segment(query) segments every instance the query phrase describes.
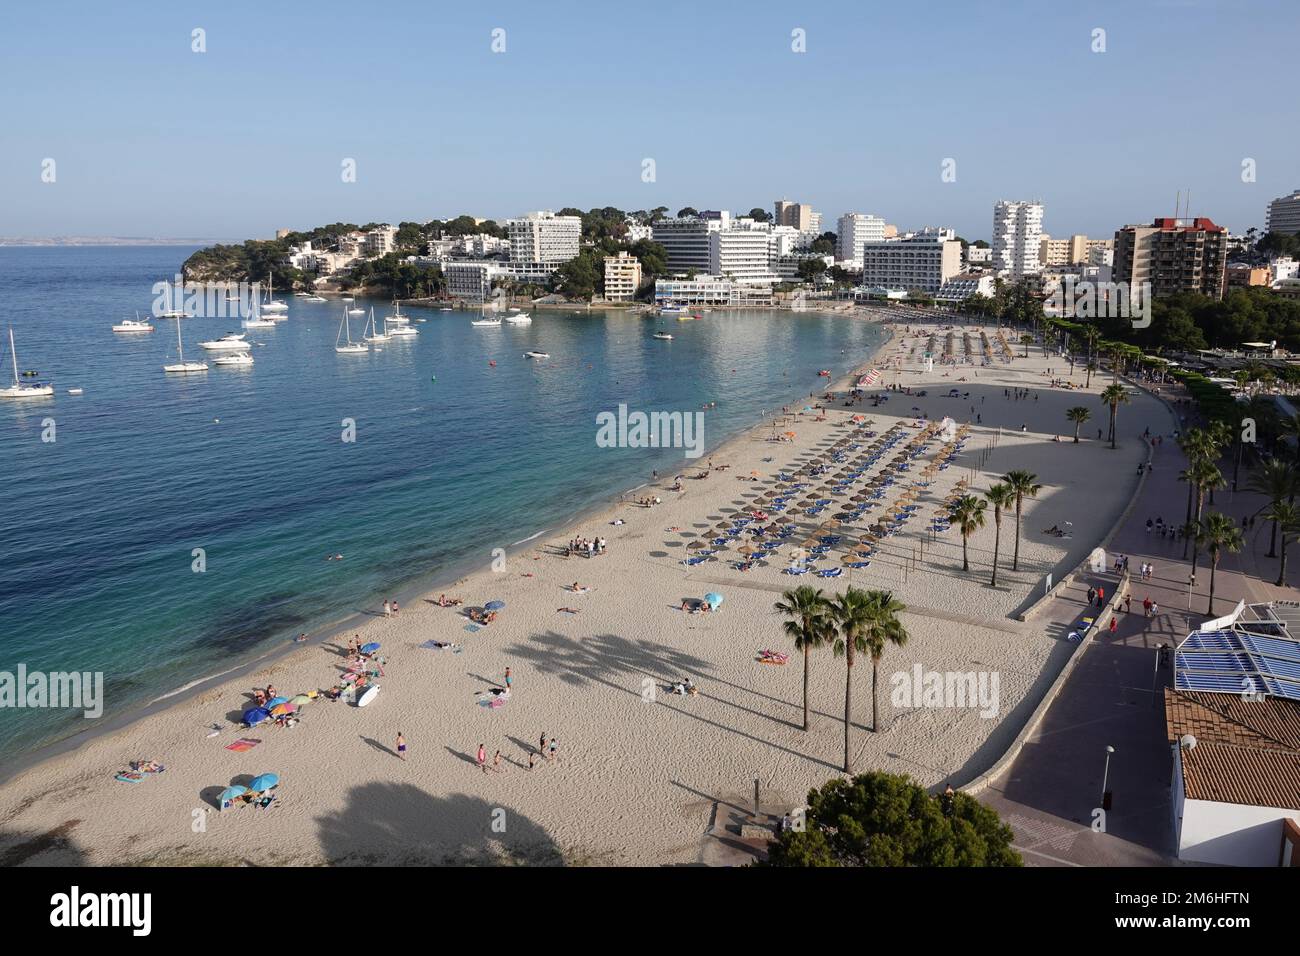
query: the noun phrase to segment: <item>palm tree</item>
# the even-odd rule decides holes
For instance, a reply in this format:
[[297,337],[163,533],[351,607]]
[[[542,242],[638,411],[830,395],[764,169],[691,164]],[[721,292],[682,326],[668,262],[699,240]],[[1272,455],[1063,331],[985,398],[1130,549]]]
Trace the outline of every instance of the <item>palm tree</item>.
[[836,656],[844,656],[846,660],[846,670],[844,714],[844,755],[843,768],[845,773],[851,773],[850,748],[850,732],[852,717],[852,677],[856,652],[868,652],[869,649],[864,636],[872,621],[872,609],[865,591],[850,586],[845,593],[838,596],[830,608],[838,631],[833,639],[833,650]]
[[1020,342],[1024,348],[1024,357],[1028,357],[1028,346],[1033,343],[1033,337],[1027,334],[1023,334],[1020,338]]
[[[1213,435],[1207,430],[1193,427],[1187,430],[1176,440],[1189,462],[1189,468],[1179,473],[1179,480],[1188,482],[1188,495],[1185,524],[1192,524],[1194,502],[1196,494],[1195,482],[1193,478],[1193,467],[1197,462],[1212,461],[1218,456]],[[1184,538],[1183,559],[1187,559],[1188,547],[1192,539],[1190,535]]]
[[1067,419],[1075,424],[1075,429],[1073,443],[1079,443],[1079,433],[1081,426],[1091,418],[1091,413],[1085,406],[1076,406],[1067,410],[1066,415]]
[[[1297,471],[1294,464],[1277,459],[1272,459],[1265,462],[1258,472],[1253,474],[1247,486],[1249,490],[1262,494],[1268,498],[1270,510],[1283,501],[1289,502],[1297,488]],[[1276,540],[1279,524],[1277,520],[1273,519],[1268,557],[1276,557]]]
[[1285,587],[1287,550],[1289,545],[1300,532],[1300,507],[1288,502],[1278,502],[1270,503],[1264,513],[1264,517],[1275,522],[1275,527],[1281,530],[1281,544],[1279,573],[1275,585],[1281,587]]
[[967,495],[958,499],[950,505],[949,512],[950,520],[958,525],[963,545],[963,572],[969,572],[968,555],[968,537],[985,524],[985,511],[988,504],[972,495]]
[[1218,512],[1213,512],[1206,515],[1199,525],[1197,544],[1206,546],[1211,564],[1211,573],[1207,614],[1214,615],[1215,573],[1223,551],[1238,552],[1242,546],[1242,533],[1236,522],[1230,517]]
[[866,593],[866,602],[869,609],[870,622],[863,634],[863,639],[872,662],[872,733],[879,730],[877,686],[878,682],[878,665],[889,642],[902,648],[910,636],[898,616],[906,607],[888,591],[872,590]]
[[[1190,464],[1187,473],[1195,489],[1195,509],[1192,524],[1194,528],[1200,529],[1202,525],[1202,517],[1206,494],[1210,489],[1223,486],[1224,480],[1219,468],[1212,461],[1201,459]],[[1199,552],[1200,534],[1199,529],[1194,537],[1191,559],[1191,573],[1195,574]]]
[[1085,388],[1090,387],[1090,380],[1093,373],[1099,370],[1097,363],[1089,358],[1086,365],[1086,377]]
[[1129,399],[1127,391],[1124,387],[1118,384],[1112,384],[1104,389],[1099,397],[1102,403],[1109,406],[1110,411],[1109,438],[1113,450],[1116,446],[1116,426],[1118,406],[1122,403],[1128,403]]
[[1003,511],[1012,507],[1015,501],[1015,495],[1011,488],[1005,483],[996,483],[985,492],[985,499],[994,506],[995,542],[992,577],[990,583],[991,587],[997,587],[997,575],[1000,544],[1000,533]]
[[805,585],[783,593],[783,600],[775,603],[775,610],[790,617],[783,625],[786,634],[793,639],[796,649],[803,653],[804,660],[803,679],[803,731],[809,730],[809,667],[810,651],[828,644],[833,636],[833,622],[830,615],[830,605],[820,589]]
[[1025,498],[1035,498],[1043,486],[1036,482],[1036,474],[1023,470],[1013,470],[1002,476],[1002,481],[1008,484],[1015,496],[1016,522],[1016,536],[1012,571],[1018,571],[1018,555],[1023,504]]

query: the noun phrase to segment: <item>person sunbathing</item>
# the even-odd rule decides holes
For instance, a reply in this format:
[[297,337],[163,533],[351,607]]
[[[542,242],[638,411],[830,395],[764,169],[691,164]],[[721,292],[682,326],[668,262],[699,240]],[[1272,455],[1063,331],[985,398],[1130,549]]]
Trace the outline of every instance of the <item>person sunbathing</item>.
[[592,589],[587,586],[582,586],[576,581],[567,589],[576,593],[584,593],[589,591]]

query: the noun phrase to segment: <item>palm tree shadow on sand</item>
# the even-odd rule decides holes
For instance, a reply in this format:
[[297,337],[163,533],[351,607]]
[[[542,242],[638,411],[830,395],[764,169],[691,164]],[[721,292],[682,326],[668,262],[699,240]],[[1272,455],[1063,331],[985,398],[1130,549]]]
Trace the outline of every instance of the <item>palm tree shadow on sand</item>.
[[321,851],[330,865],[564,866],[564,855],[542,826],[512,809],[461,793],[438,798],[413,785],[377,782],[354,787],[348,792],[346,809],[337,814],[316,818]]

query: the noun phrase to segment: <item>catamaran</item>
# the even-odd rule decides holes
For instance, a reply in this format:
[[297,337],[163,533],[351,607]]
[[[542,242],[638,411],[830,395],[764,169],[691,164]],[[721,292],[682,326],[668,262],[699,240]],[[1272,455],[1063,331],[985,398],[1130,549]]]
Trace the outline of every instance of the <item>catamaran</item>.
[[206,350],[213,351],[245,351],[250,347],[246,340],[246,333],[228,333],[218,339],[199,342],[200,346]]
[[0,398],[23,399],[33,398],[50,397],[54,395],[54,389],[52,385],[38,383],[30,384],[24,384],[20,382],[13,331],[11,326],[9,330],[10,349],[13,366],[13,386],[0,389]]
[[[348,310],[345,309],[340,326],[339,333],[336,337],[336,352],[342,354],[360,354],[368,352],[366,345],[359,343],[353,343],[350,337],[350,325],[348,315]],[[346,344],[340,344],[340,340],[346,333]]]
[[205,372],[209,369],[205,362],[185,362],[183,354],[183,347],[180,329],[180,318],[176,317],[179,363],[164,366],[164,372],[169,373],[186,373]]
[[370,307],[368,326],[370,330],[370,334],[363,335],[363,340],[368,343],[380,343],[389,341],[391,337],[386,331],[381,333],[375,324],[374,308]]
[[154,331],[154,326],[146,320],[140,320],[138,311],[134,320],[130,319],[124,319],[119,323],[112,326],[112,331],[116,333],[144,333]]

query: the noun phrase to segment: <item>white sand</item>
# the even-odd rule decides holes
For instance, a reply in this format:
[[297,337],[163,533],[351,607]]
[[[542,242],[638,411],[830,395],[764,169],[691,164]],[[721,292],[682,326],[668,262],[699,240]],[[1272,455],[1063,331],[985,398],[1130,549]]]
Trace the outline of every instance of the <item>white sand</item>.
[[[364,709],[325,700],[309,706],[299,727],[244,730],[228,720],[248,706],[250,688],[272,682],[285,695],[332,686],[342,666],[341,640],[304,648],[266,669],[49,760],[0,787],[0,861],[37,863],[240,863],[515,860],[650,864],[696,862],[719,800],[744,801],[760,778],[765,809],[783,811],[840,770],[845,663],[823,650],[812,658],[812,730],[801,731],[801,660],[788,645],[772,607],[782,589],[809,582],[832,594],[849,582],[779,574],[783,561],[742,574],[721,561],[685,569],[686,543],[770,486],[779,467],[794,466],[846,434],[849,415],[864,412],[882,434],[914,406],[964,422],[982,414],[963,455],[921,497],[924,517],[885,545],[869,569],[852,573],[855,586],[890,588],[907,606],[908,646],[888,649],[880,667],[882,732],[871,734],[871,661],[859,659],[855,680],[854,768],[907,772],[927,786],[966,780],[995,761],[1029,713],[1031,688],[1049,683],[1068,648],[1040,622],[1014,622],[1049,570],[1059,576],[1087,554],[1120,514],[1133,488],[1143,426],[1168,422],[1154,401],[1142,396],[1120,409],[1120,450],[1089,440],[1074,446],[1064,409],[1083,403],[1095,416],[1082,433],[1093,440],[1107,415],[1095,394],[1110,381],[1095,377],[1090,394],[1048,389],[1044,370],[1069,371],[1063,359],[1018,356],[1012,364],[923,373],[902,332],[879,358],[902,354],[906,360],[897,381],[930,394],[829,411],[827,422],[799,421],[794,443],[772,444],[760,428],[711,455],[730,467],[675,493],[657,488],[664,503],[652,509],[623,505],[510,559],[503,574],[484,569],[453,589],[471,605],[498,598],[509,605],[492,627],[470,634],[456,611],[413,601],[394,619],[370,618],[356,630],[362,641],[381,641],[388,668],[377,703]],[[1010,572],[1014,515],[1003,522],[1001,590],[986,588],[994,534],[991,522],[970,540],[971,574],[962,575],[960,540],[955,529],[927,544],[915,570],[905,568],[938,501],[975,466],[974,489],[1013,467],[1036,471],[1045,490],[1026,506],[1019,572]],[[997,672],[998,716],[983,720],[973,708],[898,710],[890,705],[890,675],[919,663],[927,670]],[[217,814],[210,799],[222,787],[267,770],[281,775],[280,797],[274,809]],[[549,554],[575,534],[607,537],[610,554],[591,560]],[[168,772],[135,785],[113,781],[114,773],[142,756],[164,762]],[[479,706],[480,696],[509,666],[515,679],[513,697],[499,710]],[[560,760],[527,771],[528,753],[543,732],[558,739]],[[717,615],[686,615],[679,602],[716,589],[727,599]],[[504,755],[502,773],[481,773],[471,761],[479,743]],[[689,674],[703,691],[697,698],[668,695],[664,685]],[[759,664],[755,652],[768,647],[792,652],[787,667]],[[461,643],[462,654],[418,648],[429,637]],[[244,735],[265,741],[249,753],[230,752],[223,746]],[[1002,389],[1018,385],[1036,390],[1038,400],[1007,401]],[[1073,521],[1074,539],[1044,536],[1039,529]],[[411,745],[406,763],[391,753],[399,729]],[[988,464],[980,470],[978,454],[1006,426]],[[972,393],[969,399],[941,398],[952,386]],[[563,589],[576,579],[592,589],[579,595]],[[839,566],[842,546],[820,567]],[[737,481],[754,470],[760,483]]]

